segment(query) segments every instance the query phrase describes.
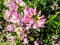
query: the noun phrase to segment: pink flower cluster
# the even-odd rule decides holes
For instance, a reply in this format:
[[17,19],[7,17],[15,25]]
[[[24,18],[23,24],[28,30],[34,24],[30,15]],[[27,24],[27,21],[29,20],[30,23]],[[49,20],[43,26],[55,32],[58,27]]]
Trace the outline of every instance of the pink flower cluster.
[[36,7],[35,9],[26,7],[24,10],[25,15],[22,19],[22,22],[25,23],[27,29],[31,28],[35,29],[39,29],[40,27],[44,27],[44,22],[45,24],[46,19],[44,19],[44,16],[41,16],[41,12],[40,10],[38,14],[36,14]]
[[[11,23],[11,24],[7,25],[7,30],[11,32],[12,31],[12,32],[16,32],[18,34],[19,37],[22,37],[22,40],[24,41],[24,43],[28,43],[27,34],[29,32],[29,29],[35,29],[35,30],[39,30],[41,27],[46,27],[44,25],[46,20],[45,17],[43,15],[41,16],[41,10],[39,11],[39,13],[36,13],[36,10],[37,10],[36,8],[28,8],[28,7],[25,7],[23,11],[25,13],[23,14],[24,16],[22,16],[22,14],[18,13],[18,5],[17,4],[20,4],[20,7],[23,2],[22,0],[15,0],[8,3],[8,10],[5,11],[5,13],[4,13],[4,18],[8,23]],[[37,45],[39,45],[37,44]],[[36,42],[35,42],[36,43]],[[36,44],[35,44],[36,45]]]

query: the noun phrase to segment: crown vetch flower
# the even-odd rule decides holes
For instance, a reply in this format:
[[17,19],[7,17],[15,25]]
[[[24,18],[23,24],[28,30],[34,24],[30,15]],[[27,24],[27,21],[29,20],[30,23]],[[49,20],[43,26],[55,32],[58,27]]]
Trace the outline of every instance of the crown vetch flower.
[[22,0],[15,0],[13,1],[17,3],[16,4],[23,7],[26,6],[25,2]]
[[36,41],[38,40],[34,41],[34,45],[39,45],[38,41]]
[[6,10],[4,14],[4,19],[9,22],[10,22],[10,18],[11,14],[10,11]]
[[20,14],[16,12],[12,12],[11,22],[15,23],[19,23],[21,18],[21,14]]
[[12,11],[18,11],[18,6],[13,2],[9,2],[8,5],[9,10]]
[[21,14],[17,13],[16,11],[14,12],[15,11],[10,11],[6,10],[4,14],[4,19],[9,22],[18,23],[19,23],[21,18]]
[[[24,12],[23,14],[18,13],[18,5],[20,5],[20,6],[26,6],[25,3],[23,2],[23,0],[14,0],[7,3],[8,4],[7,7],[8,7],[8,10],[5,11],[5,13],[4,13],[4,18],[10,24],[6,26],[6,29],[11,32],[12,31],[12,32],[16,32],[18,34],[19,38],[24,41],[23,43],[25,44],[27,44],[29,41],[28,38],[31,38],[29,37],[27,38],[27,34],[31,32],[29,32],[29,29],[39,30],[41,27],[46,27],[44,25],[46,20],[44,15],[41,14],[42,13],[40,9],[39,13],[36,13],[36,8],[28,8],[28,7],[25,7]],[[39,45],[39,43],[38,40],[34,41],[34,45]],[[10,37],[12,42],[13,42],[14,39],[14,37]],[[24,15],[23,14],[24,14]],[[22,15],[23,15],[23,16]]]
[[42,27],[44,27],[44,22],[45,24],[46,19],[44,19],[44,16],[41,16],[41,12],[40,10],[37,16],[36,11],[36,7],[35,9],[31,8],[25,8],[24,11],[25,15],[23,19],[21,20],[25,23],[31,24],[29,23],[32,22],[33,22],[33,27],[34,29]]
[[15,40],[15,37],[14,36],[10,36],[9,39],[11,40],[9,40],[11,45],[14,44]]
[[22,43],[27,44],[29,43],[27,42],[29,42],[27,38],[24,38],[24,42]]
[[14,24],[9,24],[11,25],[7,25],[7,30],[9,31],[16,32],[15,28],[16,30],[16,25]]

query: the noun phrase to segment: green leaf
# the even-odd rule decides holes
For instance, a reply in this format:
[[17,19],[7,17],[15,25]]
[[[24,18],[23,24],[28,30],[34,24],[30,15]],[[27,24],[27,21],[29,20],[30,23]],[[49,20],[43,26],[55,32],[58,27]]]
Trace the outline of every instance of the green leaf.
[[60,22],[56,21],[54,23],[59,26],[60,26]]
[[3,2],[5,0],[0,0],[0,2]]
[[60,12],[57,12],[56,14],[52,16],[49,20],[46,21],[46,23],[50,22],[57,17],[57,16]]
[[33,41],[35,39],[32,37],[30,37],[30,41]]
[[3,14],[1,13],[0,12],[0,17],[4,18],[3,17]]
[[2,45],[2,43],[0,43],[0,45]]

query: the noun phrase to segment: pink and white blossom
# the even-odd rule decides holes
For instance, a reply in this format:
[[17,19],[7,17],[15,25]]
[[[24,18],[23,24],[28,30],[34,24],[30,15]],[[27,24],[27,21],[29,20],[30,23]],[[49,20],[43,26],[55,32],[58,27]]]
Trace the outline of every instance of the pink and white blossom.
[[16,25],[14,24],[9,24],[11,25],[7,25],[7,30],[9,31],[16,32],[15,28],[16,30]]

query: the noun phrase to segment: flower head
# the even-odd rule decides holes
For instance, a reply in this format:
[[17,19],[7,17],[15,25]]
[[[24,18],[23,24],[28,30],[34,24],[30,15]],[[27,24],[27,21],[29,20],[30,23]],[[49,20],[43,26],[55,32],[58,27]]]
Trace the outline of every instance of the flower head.
[[15,28],[16,30],[16,25],[14,24],[9,24],[11,25],[7,25],[7,30],[9,31],[16,32]]
[[41,11],[39,11],[38,15],[36,12],[36,7],[35,9],[26,7],[24,10],[25,15],[23,19],[21,20],[25,23],[30,24],[31,21],[33,24],[32,26],[35,30],[37,28],[44,27],[44,22],[45,24],[46,19],[44,19],[44,16],[41,16]]
[[18,11],[18,6],[13,2],[9,2],[8,5],[9,10],[12,11]]

